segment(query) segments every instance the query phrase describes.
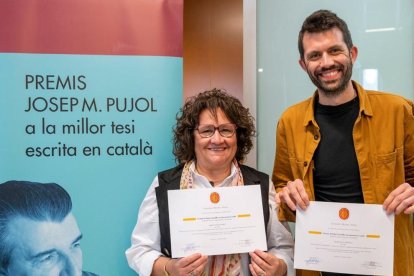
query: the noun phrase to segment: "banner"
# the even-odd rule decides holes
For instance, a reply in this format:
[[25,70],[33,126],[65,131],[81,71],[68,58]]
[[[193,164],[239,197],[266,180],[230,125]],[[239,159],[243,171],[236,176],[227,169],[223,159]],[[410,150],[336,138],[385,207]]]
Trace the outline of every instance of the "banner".
[[130,235],[136,222],[138,209],[147,189],[157,172],[173,166],[175,162],[172,153],[172,129],[182,101],[182,21],[183,5],[182,0],[116,0],[81,0],[59,1],[35,0],[0,1],[0,183],[10,180],[22,180],[45,183],[52,182],[59,184],[71,195],[73,206],[72,211],[82,232],[83,270],[102,275],[136,275],[128,266],[124,253],[130,244]]

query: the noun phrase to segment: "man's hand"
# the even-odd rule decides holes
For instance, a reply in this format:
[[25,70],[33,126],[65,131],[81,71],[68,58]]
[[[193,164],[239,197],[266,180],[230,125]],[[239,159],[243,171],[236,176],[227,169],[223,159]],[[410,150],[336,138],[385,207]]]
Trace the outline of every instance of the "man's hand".
[[388,215],[393,212],[397,215],[402,212],[405,214],[410,214],[414,213],[414,187],[407,183],[403,183],[390,193],[386,199],[383,204],[383,207],[386,211]]
[[279,204],[282,202],[286,203],[288,206],[292,211],[296,211],[296,204],[298,204],[301,209],[305,210],[309,204],[309,198],[305,190],[302,180],[298,179],[297,179],[293,181],[288,181],[286,186],[280,191],[276,194],[276,203]]
[[286,275],[287,267],[284,261],[269,253],[258,250],[254,250],[256,251],[249,253],[251,258],[251,262],[249,266],[250,271],[253,276],[265,276],[263,275],[272,276]]

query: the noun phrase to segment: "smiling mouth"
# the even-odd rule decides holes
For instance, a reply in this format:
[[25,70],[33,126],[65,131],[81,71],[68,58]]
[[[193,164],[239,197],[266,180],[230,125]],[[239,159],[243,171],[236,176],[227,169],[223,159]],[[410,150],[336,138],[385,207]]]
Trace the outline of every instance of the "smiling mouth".
[[343,72],[343,67],[338,65],[334,65],[329,68],[323,68],[318,71],[316,75],[321,78],[328,79],[328,80],[332,79],[336,79],[339,75],[340,77],[341,72]]
[[330,77],[334,76],[340,72],[336,71],[330,71],[332,72],[328,72],[320,74],[321,75],[325,77]]
[[342,70],[340,69],[330,69],[332,70],[328,70],[320,72],[317,74],[318,78],[319,78],[326,81],[333,81],[339,79],[339,78],[341,75]]
[[219,147],[221,148],[208,148],[208,150],[215,151],[223,151],[227,148]]

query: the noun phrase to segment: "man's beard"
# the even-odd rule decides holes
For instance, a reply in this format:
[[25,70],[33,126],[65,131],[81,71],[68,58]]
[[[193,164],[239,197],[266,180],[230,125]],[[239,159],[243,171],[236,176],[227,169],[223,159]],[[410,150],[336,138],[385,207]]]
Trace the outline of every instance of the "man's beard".
[[[343,93],[347,86],[352,76],[352,71],[353,65],[350,59],[345,65],[340,64],[336,65],[336,64],[328,68],[323,68],[317,71],[314,75],[307,70],[308,75],[313,83],[324,96],[329,97],[335,97]],[[330,81],[325,82],[319,79],[318,75],[322,72],[330,70],[339,70],[343,73],[337,85],[333,86],[329,86]]]

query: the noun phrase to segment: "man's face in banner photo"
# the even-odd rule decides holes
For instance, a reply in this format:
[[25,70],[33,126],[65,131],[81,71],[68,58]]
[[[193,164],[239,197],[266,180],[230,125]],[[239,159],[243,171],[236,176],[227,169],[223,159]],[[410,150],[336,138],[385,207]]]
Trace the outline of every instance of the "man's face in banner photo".
[[23,217],[16,217],[10,221],[8,229],[9,235],[8,240],[12,245],[13,250],[11,252],[9,265],[7,271],[8,275],[29,275],[33,276],[72,275],[82,275],[82,253],[80,243],[82,235],[73,214],[69,213],[61,222],[51,221],[38,221]]
[[66,276],[97,275],[92,273],[82,272],[82,251],[80,245],[82,235],[72,211],[72,204],[71,197],[65,189],[56,183],[41,183],[11,180],[0,184],[0,276]]

